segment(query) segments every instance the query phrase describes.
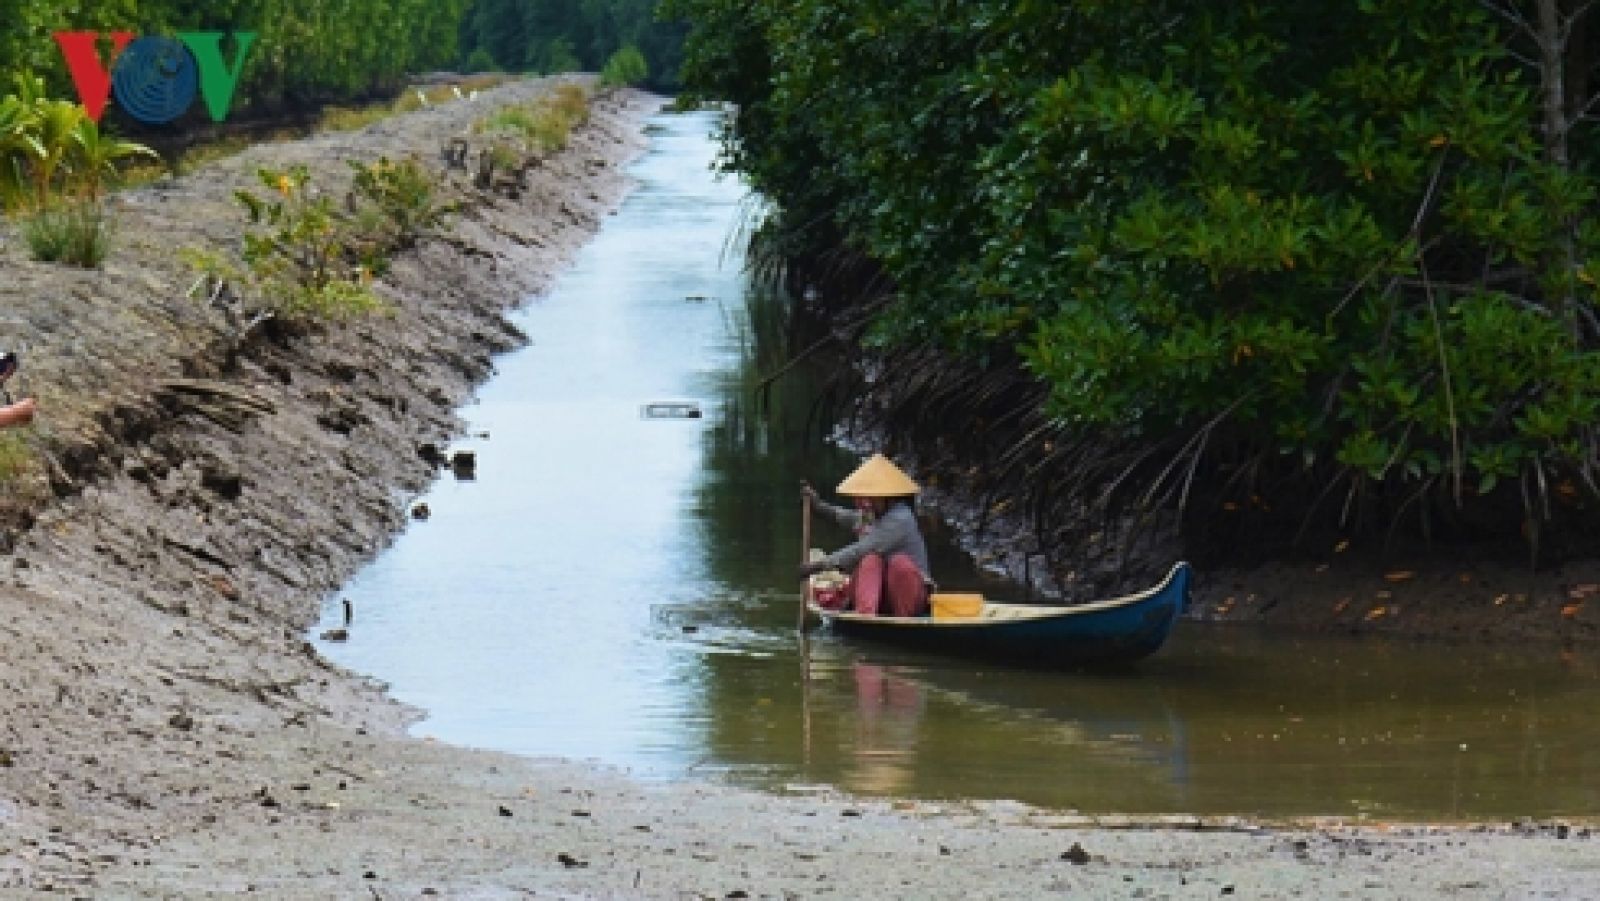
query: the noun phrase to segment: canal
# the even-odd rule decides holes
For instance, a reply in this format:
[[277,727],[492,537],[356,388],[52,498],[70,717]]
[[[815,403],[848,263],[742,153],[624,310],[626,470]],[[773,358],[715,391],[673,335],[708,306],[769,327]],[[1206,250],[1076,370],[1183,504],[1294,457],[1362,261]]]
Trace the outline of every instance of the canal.
[[[749,358],[747,337],[762,294],[744,278],[734,236],[753,210],[739,182],[714,175],[714,114],[692,113],[652,119],[652,148],[631,170],[640,185],[549,294],[532,299],[516,317],[533,344],[505,357],[464,414],[479,462],[473,480],[442,479],[423,497],[431,509],[345,589],[357,613],[348,642],[320,646],[335,661],[388,682],[395,696],[428,712],[417,733],[528,755],[590,760],[650,778],[720,779],[773,791],[839,790],[933,799],[1007,799],[1089,813],[1169,813],[1445,819],[1592,814],[1600,805],[1600,674],[1593,654],[1275,636],[1184,622],[1167,648],[1131,672],[1109,675],[1034,672],[900,653],[816,635],[804,676],[796,634],[799,478],[832,486],[855,460],[819,440],[805,374],[782,380],[757,403],[752,388],[769,366]],[[979,580],[956,551],[940,546],[934,564],[943,585],[956,588]],[[820,528],[817,543],[836,547],[846,536]],[[326,625],[339,621],[338,597],[328,600]]]

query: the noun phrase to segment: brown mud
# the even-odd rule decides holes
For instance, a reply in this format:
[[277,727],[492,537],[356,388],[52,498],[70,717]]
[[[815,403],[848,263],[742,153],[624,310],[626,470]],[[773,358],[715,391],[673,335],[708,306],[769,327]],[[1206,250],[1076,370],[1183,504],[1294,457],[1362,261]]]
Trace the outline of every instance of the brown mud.
[[1002,803],[936,805],[830,796],[780,797],[696,784],[648,784],[577,762],[527,760],[407,738],[415,713],[386,698],[380,685],[325,662],[304,639],[321,601],[402,527],[408,499],[438,473],[418,450],[447,443],[460,426],[453,411],[492,370],[494,354],[527,342],[503,314],[523,297],[546,286],[628,189],[622,165],[643,148],[642,120],[661,100],[632,92],[600,101],[568,149],[537,170],[520,201],[460,189],[469,207],[447,234],[400,257],[380,285],[391,314],[314,332],[266,328],[242,334],[237,320],[184,296],[194,277],[175,253],[185,245],[228,246],[241,223],[230,192],[250,183],[255,166],[305,163],[327,189],[339,192],[348,159],[435,153],[495,104],[538,96],[551,82],[523,80],[465,102],[385,120],[363,130],[259,147],[182,179],[118,195],[119,244],[103,271],[81,271],[28,262],[13,230],[0,251],[0,341],[23,351],[22,389],[39,397],[45,465],[7,486],[12,553],[0,560],[0,892],[3,896],[369,898],[430,897],[1038,897],[1053,895],[1176,897],[1491,897],[1582,894],[1600,881],[1594,842],[1582,824],[1410,827],[1082,818]]

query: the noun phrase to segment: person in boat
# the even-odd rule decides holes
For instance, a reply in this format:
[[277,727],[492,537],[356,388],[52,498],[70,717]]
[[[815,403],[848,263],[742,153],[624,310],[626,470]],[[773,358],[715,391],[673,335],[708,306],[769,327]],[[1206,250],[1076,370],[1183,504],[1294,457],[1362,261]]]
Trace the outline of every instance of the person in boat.
[[801,579],[831,568],[853,572],[849,592],[851,606],[857,613],[897,616],[919,616],[928,613],[929,597],[933,585],[925,543],[915,515],[914,501],[921,488],[882,454],[876,454],[837,486],[838,494],[855,498],[856,510],[824,502],[810,485],[802,482],[802,494],[818,509],[843,525],[856,531],[858,540],[820,559],[800,565]]
[[15,352],[0,352],[0,397],[3,397],[4,405],[0,407],[0,428],[19,427],[30,423],[36,412],[36,401],[32,398],[24,398],[19,401],[12,401],[9,392],[4,389],[4,384],[19,369],[19,358]]

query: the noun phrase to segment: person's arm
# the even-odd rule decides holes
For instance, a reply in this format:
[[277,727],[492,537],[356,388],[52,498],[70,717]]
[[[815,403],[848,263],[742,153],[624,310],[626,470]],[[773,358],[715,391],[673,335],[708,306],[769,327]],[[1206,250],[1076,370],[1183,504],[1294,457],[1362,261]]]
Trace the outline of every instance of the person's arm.
[[813,508],[826,515],[845,528],[854,530],[860,527],[862,520],[861,513],[854,509],[832,504],[822,499],[818,493],[807,484],[803,488],[803,492],[810,500]]
[[849,570],[865,556],[872,553],[887,554],[905,544],[909,536],[909,531],[916,528],[914,517],[906,516],[883,516],[868,531],[855,542],[827,556],[827,562],[836,568]]
[[853,531],[861,526],[862,514],[857,510],[829,503],[818,498],[814,502],[814,507],[842,526]]

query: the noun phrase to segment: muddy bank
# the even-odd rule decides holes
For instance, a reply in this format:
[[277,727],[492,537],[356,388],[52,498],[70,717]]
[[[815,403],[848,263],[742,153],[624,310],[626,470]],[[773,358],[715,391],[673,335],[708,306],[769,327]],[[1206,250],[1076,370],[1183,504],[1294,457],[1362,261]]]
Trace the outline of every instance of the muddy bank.
[[302,640],[322,597],[373,555],[404,522],[405,499],[437,475],[418,447],[445,444],[458,426],[453,410],[492,369],[492,356],[526,341],[502,313],[545,285],[615,206],[628,184],[621,166],[642,149],[641,120],[661,99],[633,93],[599,99],[565,151],[534,171],[520,200],[477,191],[457,172],[449,189],[467,208],[446,234],[396,259],[377,289],[391,306],[385,314],[319,330],[242,329],[236,317],[184,296],[196,276],[176,254],[184,246],[234,248],[244,218],[231,193],[254,182],[257,167],[305,164],[320,188],[341,196],[351,172],[346,162],[417,154],[438,170],[439,147],[499,104],[529,100],[552,89],[552,81],[521,81],[480,97],[384,121],[360,131],[256,147],[186,178],[116,195],[117,244],[104,270],[87,271],[30,262],[14,232],[5,235],[0,344],[23,351],[19,389],[38,397],[40,464],[13,482],[3,499],[13,548],[4,559],[0,617],[10,651],[0,663],[0,681],[12,702],[0,728],[0,782],[9,802],[0,813],[15,843],[4,851],[14,874],[44,863],[51,836],[126,841],[203,826],[224,806],[255,791],[250,773],[260,736],[325,718],[394,730],[407,717],[371,686],[327,667]]
[[[0,627],[6,639],[0,681],[9,702],[0,721],[0,891],[12,896],[183,897],[516,897],[534,893],[589,897],[1037,897],[1051,893],[1188,897],[1325,895],[1497,897],[1545,891],[1577,895],[1593,878],[1594,841],[1581,826],[1429,832],[1309,825],[1091,820],[1009,804],[935,805],[826,796],[770,797],[711,786],[645,784],[576,762],[524,760],[405,738],[413,713],[385,699],[380,686],[326,664],[303,641],[320,599],[402,527],[406,499],[436,473],[417,452],[455,431],[454,408],[491,369],[493,353],[525,342],[501,312],[551,278],[627,189],[619,166],[641,148],[640,116],[657,101],[636,94],[601,107],[567,152],[537,172],[522,201],[478,196],[451,234],[399,259],[382,286],[394,314],[311,335],[270,331],[241,345],[233,322],[181,297],[192,277],[171,252],[186,243],[230,241],[240,219],[228,196],[259,164],[304,162],[331,183],[346,174],[345,157],[433,151],[484,111],[462,105],[406,116],[357,132],[259,148],[175,184],[120,197],[123,244],[104,273],[83,273],[30,264],[8,239],[2,340],[25,342],[25,388],[39,394],[51,463],[13,492],[14,509],[34,518],[0,568]],[[525,81],[482,97],[483,106],[540,93],[549,84]]]

